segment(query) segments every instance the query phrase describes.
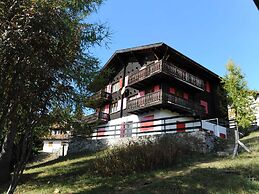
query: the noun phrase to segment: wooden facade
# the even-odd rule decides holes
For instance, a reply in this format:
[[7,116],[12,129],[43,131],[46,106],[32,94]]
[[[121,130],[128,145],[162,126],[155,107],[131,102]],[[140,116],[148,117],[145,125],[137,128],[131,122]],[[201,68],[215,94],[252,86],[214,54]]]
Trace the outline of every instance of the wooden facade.
[[[115,119],[127,116],[131,114],[139,114],[152,111],[158,109],[167,109],[185,115],[192,115],[204,119],[217,117],[222,118],[227,118],[227,113],[226,109],[222,109],[225,95],[219,94],[221,88],[219,76],[165,44],[163,42],[154,44],[116,51],[103,68],[103,70],[109,69],[113,72],[109,82],[99,93],[100,98],[92,97],[92,99],[99,99],[98,103],[88,106],[96,109],[95,117],[98,116],[96,120],[92,119],[94,115],[89,116],[89,120],[94,121],[102,120],[106,122],[110,119]],[[105,119],[99,118],[105,115]]]

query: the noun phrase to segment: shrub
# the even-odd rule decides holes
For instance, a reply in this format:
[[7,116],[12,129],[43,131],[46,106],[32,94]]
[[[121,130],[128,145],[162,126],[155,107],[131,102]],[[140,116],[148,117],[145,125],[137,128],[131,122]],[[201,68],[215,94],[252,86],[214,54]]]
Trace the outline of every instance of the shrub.
[[106,150],[103,155],[97,157],[92,164],[94,172],[107,176],[116,175],[125,175],[133,173],[138,172],[148,171],[160,168],[164,168],[173,166],[177,161],[179,162],[185,156],[190,155],[196,151],[197,151],[197,146],[201,142],[196,138],[191,136],[185,135],[180,136],[163,136],[159,138],[153,138],[151,137],[136,141],[131,141],[127,144],[123,146],[119,146],[111,148]]

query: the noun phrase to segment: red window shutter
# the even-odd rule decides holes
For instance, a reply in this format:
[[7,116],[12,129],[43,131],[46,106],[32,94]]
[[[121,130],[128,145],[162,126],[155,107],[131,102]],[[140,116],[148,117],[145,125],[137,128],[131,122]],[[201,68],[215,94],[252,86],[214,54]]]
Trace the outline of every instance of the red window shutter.
[[119,80],[120,90],[123,86],[123,80],[122,78]]
[[139,93],[140,97],[144,96],[145,95],[145,91],[140,91]]
[[110,105],[108,104],[106,104],[104,109],[104,113],[105,113],[109,114],[109,109]]
[[97,134],[98,137],[101,137],[105,135],[105,128],[99,128]]
[[187,100],[189,99],[189,94],[184,92],[183,94],[183,98]]
[[160,85],[155,85],[154,88],[154,92],[156,92],[160,90]]
[[210,84],[207,80],[205,83],[205,89],[207,92],[211,92],[211,89]]
[[125,137],[125,124],[126,123],[122,122],[120,130],[120,137]]
[[177,132],[185,132],[185,123],[183,122],[177,122]]
[[169,89],[169,93],[172,94],[176,94],[176,89],[174,87],[170,87]]
[[205,107],[205,111],[207,115],[208,113],[208,103],[206,101],[202,100],[200,101],[200,105]]
[[[153,127],[149,127],[149,126],[153,126],[154,124],[154,122],[152,121],[148,121],[150,122],[146,122],[140,123],[140,128],[141,126],[140,130],[141,132],[144,131],[153,130]],[[153,120],[154,119],[154,115],[148,115],[150,116],[145,116],[142,118],[142,122],[143,121]]]

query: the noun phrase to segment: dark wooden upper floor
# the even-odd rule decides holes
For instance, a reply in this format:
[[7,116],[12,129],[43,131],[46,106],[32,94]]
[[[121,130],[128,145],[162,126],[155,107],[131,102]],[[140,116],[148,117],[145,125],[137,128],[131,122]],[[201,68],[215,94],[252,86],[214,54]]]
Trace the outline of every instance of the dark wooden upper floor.
[[190,86],[199,90],[203,91],[205,85],[203,80],[186,71],[167,61],[163,60],[158,60],[160,61],[157,61],[147,65],[142,69],[135,73],[136,72],[134,72],[129,75],[128,82],[129,86],[140,89],[151,83],[156,79],[165,79],[167,78],[168,80],[173,79],[184,83]]

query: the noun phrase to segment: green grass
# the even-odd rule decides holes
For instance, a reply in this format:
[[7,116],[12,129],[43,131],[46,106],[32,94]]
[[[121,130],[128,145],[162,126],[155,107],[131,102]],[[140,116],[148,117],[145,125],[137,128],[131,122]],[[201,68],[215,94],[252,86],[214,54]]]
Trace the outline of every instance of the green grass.
[[95,175],[88,169],[91,169],[90,163],[95,160],[96,155],[80,156],[75,156],[56,160],[49,163],[39,165],[25,171],[24,175],[17,189],[16,193],[22,193],[45,194],[53,193],[56,189],[61,193],[176,193],[204,194],[215,193],[230,194],[259,193],[259,132],[254,132],[241,140],[254,152],[250,153],[240,153],[234,160],[229,157],[220,157],[212,155],[198,156],[189,160],[179,164],[173,168],[158,170],[150,172],[120,177],[121,176],[103,177]]

